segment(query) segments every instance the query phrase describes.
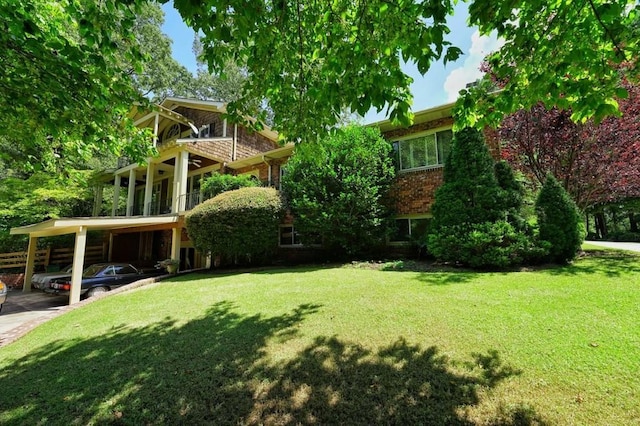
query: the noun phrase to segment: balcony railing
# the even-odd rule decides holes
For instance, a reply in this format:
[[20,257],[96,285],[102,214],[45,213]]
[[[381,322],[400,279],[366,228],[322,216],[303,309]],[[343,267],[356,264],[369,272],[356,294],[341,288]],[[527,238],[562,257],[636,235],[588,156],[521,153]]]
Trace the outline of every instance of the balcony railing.
[[[188,211],[192,209],[196,206],[212,197],[205,192],[200,190],[190,192],[179,197],[179,211]],[[172,200],[170,199],[163,200],[157,199],[147,204],[149,215],[159,215],[172,213]],[[137,203],[129,207],[129,216],[140,216],[144,214],[143,204]],[[119,216],[126,216],[126,208],[121,208],[115,213]],[[262,186],[269,186],[277,188],[272,181],[271,185],[265,181],[261,181]]]
[[158,199],[153,201],[148,204],[149,210],[149,215],[158,215],[171,213],[172,208],[171,204],[171,200],[162,200]]

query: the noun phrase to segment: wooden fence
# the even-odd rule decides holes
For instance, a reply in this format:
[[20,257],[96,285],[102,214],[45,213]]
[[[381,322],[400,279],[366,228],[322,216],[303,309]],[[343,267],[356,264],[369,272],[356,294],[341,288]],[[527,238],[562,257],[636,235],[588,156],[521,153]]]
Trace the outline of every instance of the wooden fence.
[[[46,269],[50,265],[57,265],[64,266],[72,263],[74,248],[60,248],[54,249],[49,248],[41,250],[36,250],[34,266],[42,266]],[[17,252],[0,254],[0,270],[7,269],[26,268],[27,252]],[[106,260],[106,245],[97,245],[95,246],[87,246],[85,252],[85,265],[100,262]]]

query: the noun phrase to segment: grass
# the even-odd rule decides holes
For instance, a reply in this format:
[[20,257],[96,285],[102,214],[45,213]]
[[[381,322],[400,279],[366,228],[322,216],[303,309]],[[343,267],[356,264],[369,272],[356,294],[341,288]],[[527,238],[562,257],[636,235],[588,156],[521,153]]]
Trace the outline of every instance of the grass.
[[408,266],[394,263],[393,268],[322,267],[268,270],[233,274],[192,274],[100,300],[48,322],[15,343],[0,349],[0,424],[409,424],[510,425],[533,424],[640,424],[640,335],[637,323],[640,303],[640,258],[632,254],[604,250],[563,267],[516,272],[424,271],[396,270]]

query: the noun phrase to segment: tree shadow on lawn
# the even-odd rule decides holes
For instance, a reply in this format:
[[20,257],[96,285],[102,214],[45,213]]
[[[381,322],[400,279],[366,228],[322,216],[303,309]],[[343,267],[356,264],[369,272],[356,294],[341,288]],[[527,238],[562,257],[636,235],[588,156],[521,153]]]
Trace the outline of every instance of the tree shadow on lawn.
[[[318,305],[301,305],[291,313],[269,318],[259,315],[245,316],[233,311],[233,304],[223,302],[213,306],[206,315],[181,326],[169,319],[148,327],[132,328],[122,325],[99,337],[52,343],[10,363],[0,374],[0,423],[5,424],[307,424],[430,424],[473,425],[463,412],[481,402],[481,390],[489,390],[519,372],[502,364],[497,351],[473,355],[474,362],[469,365],[449,360],[433,347],[423,349],[400,339],[387,347],[372,352],[358,345],[343,342],[334,337],[319,337],[287,362],[272,362],[267,353],[267,344],[273,339],[283,344],[296,335],[297,328],[305,318],[319,310]],[[543,423],[532,409],[517,407],[499,412],[482,423],[506,425]]]
[[567,265],[544,268],[544,272],[554,275],[587,275],[598,274],[610,277],[620,277],[640,273],[640,256],[632,253],[620,251],[587,251],[582,254],[580,258],[576,259],[573,263]]

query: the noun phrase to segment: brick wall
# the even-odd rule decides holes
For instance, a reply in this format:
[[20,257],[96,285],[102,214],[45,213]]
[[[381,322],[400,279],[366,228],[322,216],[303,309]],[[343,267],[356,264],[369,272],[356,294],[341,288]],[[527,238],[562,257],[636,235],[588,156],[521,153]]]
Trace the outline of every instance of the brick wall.
[[396,207],[397,215],[428,214],[435,198],[435,191],[443,182],[443,167],[438,167],[431,169],[399,173],[392,188],[392,194]]
[[[437,167],[432,169],[404,172],[399,173],[392,189],[392,194],[398,215],[406,215],[429,214],[434,201],[436,189],[443,183],[443,167]],[[397,129],[383,133],[384,138],[391,140],[422,132],[453,125],[453,119],[449,117],[414,125],[408,128]],[[499,141],[493,129],[485,129],[484,134],[491,154],[496,160],[500,159]]]
[[[257,169],[259,173],[259,179],[263,182],[268,182],[269,178],[269,168],[267,164],[263,162],[258,164],[249,166],[235,170],[235,174],[238,175],[244,173],[250,172]],[[286,159],[268,160],[271,165],[271,185],[277,188],[279,187],[280,179],[280,169],[284,163],[288,160]]]

